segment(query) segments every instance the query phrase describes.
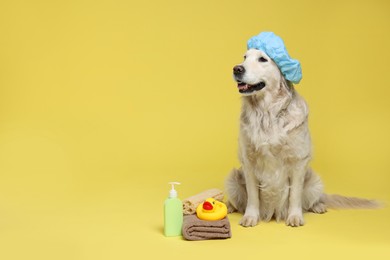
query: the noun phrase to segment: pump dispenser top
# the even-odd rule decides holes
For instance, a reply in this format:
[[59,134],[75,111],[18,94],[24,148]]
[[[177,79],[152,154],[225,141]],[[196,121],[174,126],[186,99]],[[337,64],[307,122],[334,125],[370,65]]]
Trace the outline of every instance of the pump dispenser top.
[[178,182],[169,182],[170,186],[171,184],[171,189],[169,193],[169,198],[176,198],[177,196],[177,191],[175,190],[175,186],[173,185],[180,185],[180,183]]

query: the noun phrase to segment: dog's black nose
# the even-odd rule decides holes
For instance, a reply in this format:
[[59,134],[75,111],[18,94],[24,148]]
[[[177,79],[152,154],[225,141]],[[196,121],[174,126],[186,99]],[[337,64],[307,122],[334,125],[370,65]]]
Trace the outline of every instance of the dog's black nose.
[[234,67],[233,70],[234,75],[241,75],[245,72],[245,68],[241,65],[238,65]]

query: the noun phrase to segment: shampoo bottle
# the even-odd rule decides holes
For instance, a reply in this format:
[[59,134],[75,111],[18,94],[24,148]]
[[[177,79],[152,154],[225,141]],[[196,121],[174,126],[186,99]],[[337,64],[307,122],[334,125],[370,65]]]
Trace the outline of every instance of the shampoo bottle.
[[177,192],[173,186],[181,183],[175,182],[170,182],[171,187],[172,187],[169,193],[169,197],[165,200],[164,207],[164,232],[165,236],[179,236],[182,234],[183,214],[182,202],[177,196]]

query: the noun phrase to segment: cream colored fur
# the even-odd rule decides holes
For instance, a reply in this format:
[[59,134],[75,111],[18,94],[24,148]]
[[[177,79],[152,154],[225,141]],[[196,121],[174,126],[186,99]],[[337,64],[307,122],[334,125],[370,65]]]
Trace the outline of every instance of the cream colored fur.
[[[244,214],[240,222],[243,227],[254,226],[261,220],[266,221],[274,218],[278,221],[284,220],[288,226],[300,226],[304,224],[303,212],[310,211],[317,213],[325,213],[327,205],[332,205],[333,197],[323,194],[323,186],[321,180],[308,166],[312,156],[310,135],[308,127],[308,107],[305,101],[295,90],[292,84],[285,79],[275,63],[263,52],[250,48],[245,55],[246,59],[241,65],[245,68],[245,72],[239,81],[251,85],[265,82],[265,88],[250,94],[243,94],[240,121],[239,146],[239,157],[242,168],[233,170],[226,180],[226,188],[229,211],[238,211]],[[338,207],[376,207],[375,201],[338,196],[339,202]],[[260,57],[266,58],[268,62],[259,62]]]

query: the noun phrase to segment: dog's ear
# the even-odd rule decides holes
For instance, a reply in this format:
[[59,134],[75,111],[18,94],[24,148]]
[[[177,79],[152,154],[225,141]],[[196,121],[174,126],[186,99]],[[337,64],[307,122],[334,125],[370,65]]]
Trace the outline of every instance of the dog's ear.
[[280,89],[283,90],[288,90],[286,91],[290,94],[292,94],[294,88],[293,83],[285,79],[285,78],[281,72],[281,74]]
[[293,83],[291,81],[285,80],[286,81],[287,89],[291,92],[292,92],[294,87],[293,88]]

